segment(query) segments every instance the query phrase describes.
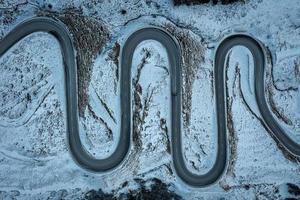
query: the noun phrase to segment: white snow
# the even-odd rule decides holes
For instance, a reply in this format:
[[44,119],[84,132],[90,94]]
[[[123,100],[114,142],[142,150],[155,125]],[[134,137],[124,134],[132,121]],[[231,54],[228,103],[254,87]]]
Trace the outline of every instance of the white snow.
[[[139,133],[142,146],[138,151],[133,141],[127,157],[119,167],[107,173],[93,173],[79,167],[69,153],[65,127],[65,100],[63,64],[59,44],[52,35],[38,32],[29,35],[9,50],[0,60],[0,192],[0,198],[8,198],[17,195],[21,198],[28,199],[48,198],[51,192],[66,189],[67,193],[79,196],[87,190],[101,188],[105,191],[117,190],[125,180],[130,181],[129,189],[135,189],[136,185],[131,182],[133,178],[149,178],[156,177],[172,185],[175,192],[187,199],[213,199],[223,197],[227,199],[280,198],[274,192],[277,187],[282,198],[291,197],[286,188],[286,183],[300,184],[300,171],[299,162],[293,162],[287,159],[257,118],[249,111],[240,95],[241,90],[252,112],[260,117],[254,97],[253,59],[249,51],[243,47],[234,47],[229,59],[228,78],[229,99],[232,99],[232,112],[236,141],[236,152],[231,172],[226,171],[219,181],[213,185],[205,188],[192,188],[184,183],[177,177],[172,165],[172,158],[168,150],[168,138],[171,139],[170,88],[169,64],[166,51],[162,45],[152,40],[142,42],[135,51],[132,66],[132,81],[136,78],[138,66],[145,55],[145,50],[151,52],[141,72],[140,83],[142,90],[140,97],[143,109],[148,95],[153,92],[148,111]],[[299,89],[300,73],[300,2],[293,0],[280,1],[262,0],[255,0],[229,5],[202,5],[174,7],[170,1],[107,1],[95,3],[76,0],[60,1],[36,1],[41,5],[51,3],[54,10],[60,11],[64,8],[72,6],[83,9],[84,15],[103,20],[112,35],[110,40],[94,61],[91,81],[88,90],[89,103],[97,116],[103,118],[113,134],[109,135],[105,126],[93,117],[86,107],[84,117],[79,119],[81,137],[86,149],[97,158],[104,158],[110,155],[116,147],[120,130],[120,81],[116,80],[115,71],[117,67],[108,55],[116,41],[122,46],[131,33],[143,27],[154,26],[164,27],[168,24],[177,25],[177,30],[189,33],[192,39],[204,45],[204,61],[200,63],[192,89],[191,124],[182,130],[184,156],[188,168],[195,173],[202,174],[208,171],[215,161],[217,135],[214,84],[212,80],[214,53],[221,39],[238,31],[246,32],[262,42],[272,54],[274,86],[272,81],[271,64],[267,65],[266,85],[271,85],[275,107],[287,121],[285,122],[273,113],[275,118],[287,131],[294,141],[300,143],[300,93]],[[24,5],[19,7],[20,11],[10,23],[3,23],[5,16],[0,9],[0,35],[2,39],[19,22],[34,16],[34,6]],[[1,8],[19,3],[5,0],[0,2]],[[115,122],[101,103],[99,97],[103,100],[111,111]],[[132,114],[134,111],[133,93],[134,88],[132,82]],[[121,9],[128,11],[125,15],[120,14]],[[236,73],[236,65],[240,70],[240,77]],[[168,132],[161,128],[162,121]],[[245,189],[243,185],[250,185],[250,189]],[[230,191],[224,191],[225,187],[230,187]],[[157,14],[155,18],[150,14]],[[285,91],[289,88],[297,89]]]

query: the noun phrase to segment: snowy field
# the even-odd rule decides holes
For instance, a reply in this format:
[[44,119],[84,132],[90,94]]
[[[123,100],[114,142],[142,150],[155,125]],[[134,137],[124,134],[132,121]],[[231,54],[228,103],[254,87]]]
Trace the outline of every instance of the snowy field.
[[[228,159],[226,171],[215,184],[202,188],[191,187],[183,182],[177,176],[172,163],[171,148],[170,68],[166,50],[159,42],[150,40],[144,41],[136,48],[133,59],[131,75],[132,119],[131,145],[128,155],[119,167],[106,173],[93,173],[82,168],[73,160],[68,148],[66,128],[66,105],[62,56],[58,41],[49,33],[37,32],[31,34],[13,46],[0,60],[0,199],[75,199],[90,198],[90,190],[100,190],[121,199],[128,193],[134,193],[141,190],[141,182],[145,182],[146,188],[150,188],[153,178],[160,179],[177,198],[188,199],[271,199],[300,198],[300,158],[291,154],[275,140],[262,122],[256,103],[254,94],[253,59],[251,54],[246,48],[239,46],[235,47],[229,52],[226,65],[227,115]],[[0,0],[0,39],[21,22],[36,16],[46,16],[63,21],[72,34],[76,50],[78,69],[78,81],[80,137],[87,151],[98,159],[108,157],[116,147],[120,132],[120,51],[127,38],[138,29],[151,26],[160,27],[176,38],[181,48],[182,56],[182,133],[184,158],[188,169],[197,174],[205,174],[215,162],[217,143],[217,134],[214,79],[214,56],[217,46],[223,38],[238,32],[246,33],[261,41],[264,45],[268,56],[265,82],[266,88],[266,97],[272,114],[293,140],[300,144],[300,1],[294,0],[279,1],[265,0],[250,0],[229,5],[214,5],[208,4],[189,6],[174,6],[170,0],[135,0],[123,1],[111,0],[89,1],[69,0],[63,1],[31,0]]]

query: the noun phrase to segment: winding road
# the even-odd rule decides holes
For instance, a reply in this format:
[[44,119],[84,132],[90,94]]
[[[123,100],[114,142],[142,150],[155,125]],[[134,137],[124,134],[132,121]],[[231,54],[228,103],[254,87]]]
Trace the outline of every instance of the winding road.
[[224,67],[226,56],[231,48],[238,45],[248,48],[253,55],[255,68],[255,93],[258,106],[264,121],[277,139],[293,154],[300,157],[300,145],[293,141],[285,132],[276,121],[272,115],[266,101],[265,95],[264,78],[265,58],[263,49],[258,41],[246,35],[234,35],[227,38],[218,46],[215,57],[215,79],[216,101],[218,132],[218,141],[217,156],[214,165],[207,173],[200,175],[194,174],[187,169],[183,156],[182,149],[181,126],[181,88],[182,84],[181,75],[182,71],[181,66],[181,55],[180,48],[175,39],[163,30],[156,28],[144,28],[133,33],[126,41],[122,49],[121,60],[121,131],[117,147],[112,155],[104,159],[97,159],[90,155],[84,148],[80,140],[78,124],[77,69],[75,54],[71,36],[63,23],[49,18],[40,18],[31,19],[20,24],[15,28],[0,41],[0,57],[17,42],[26,36],[34,32],[46,32],[53,35],[59,41],[63,57],[65,75],[67,118],[67,131],[70,151],[75,161],[83,168],[96,172],[104,172],[112,169],[118,166],[125,158],[129,150],[131,134],[131,70],[133,54],[138,44],[145,40],[155,40],[159,42],[166,48],[171,69],[171,80],[172,148],[173,164],[177,174],[183,181],[192,186],[197,187],[203,187],[215,183],[222,175],[226,167],[227,157],[227,149],[225,91],[225,82],[224,77],[225,71]]

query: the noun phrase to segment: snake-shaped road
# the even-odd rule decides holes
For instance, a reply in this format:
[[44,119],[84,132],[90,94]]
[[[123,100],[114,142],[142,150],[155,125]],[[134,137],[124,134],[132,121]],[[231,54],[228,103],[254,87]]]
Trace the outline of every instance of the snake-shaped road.
[[237,45],[243,46],[249,49],[253,56],[255,68],[255,93],[258,106],[263,119],[274,135],[289,151],[297,156],[300,156],[300,145],[293,141],[285,132],[276,121],[269,110],[265,96],[264,88],[264,81],[265,59],[264,52],[259,42],[249,36],[243,35],[234,35],[227,38],[218,46],[215,57],[215,79],[216,101],[218,133],[218,143],[216,159],[213,166],[207,173],[200,175],[194,174],[187,169],[183,156],[182,149],[181,126],[181,88],[182,84],[181,75],[181,55],[180,48],[175,39],[163,30],[154,27],[141,29],[133,33],[126,41],[122,49],[121,60],[121,79],[120,83],[121,99],[121,131],[117,147],[113,153],[108,157],[104,159],[96,159],[87,152],[83,146],[80,139],[78,121],[77,78],[77,68],[76,61],[72,39],[68,31],[63,23],[49,18],[40,17],[31,19],[20,24],[4,37],[0,42],[0,57],[10,48],[21,39],[34,32],[46,32],[52,35],[59,41],[63,57],[65,76],[67,119],[67,130],[70,152],[77,163],[84,168],[96,172],[105,172],[117,167],[125,158],[129,150],[130,145],[131,131],[131,70],[133,54],[138,44],[145,40],[155,40],[161,43],[166,49],[171,69],[171,88],[172,148],[173,164],[177,174],[183,181],[192,186],[197,187],[203,187],[214,183],[221,177],[226,167],[227,157],[227,149],[225,91],[225,84],[224,77],[225,71],[224,67],[226,56],[231,48]]

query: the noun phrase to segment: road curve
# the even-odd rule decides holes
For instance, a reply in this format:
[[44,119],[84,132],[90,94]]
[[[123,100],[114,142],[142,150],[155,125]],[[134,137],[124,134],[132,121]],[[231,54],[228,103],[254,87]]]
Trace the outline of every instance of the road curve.
[[172,149],[173,163],[177,174],[183,181],[192,186],[199,187],[203,187],[212,184],[218,180],[221,176],[226,167],[227,151],[225,96],[224,66],[226,56],[229,50],[236,45],[240,45],[244,46],[250,50],[254,58],[255,70],[255,93],[259,108],[265,122],[282,144],[295,155],[300,155],[300,150],[299,145],[289,138],[273,117],[268,107],[264,94],[264,75],[265,59],[262,48],[258,42],[250,37],[242,35],[231,36],[224,40],[219,46],[216,52],[215,61],[215,78],[216,100],[218,131],[218,139],[217,156],[214,165],[206,174],[198,175],[190,172],[186,167],[182,151],[181,122],[181,89],[182,83],[181,76],[182,72],[181,65],[181,54],[179,46],[173,38],[163,30],[156,28],[144,28],[133,33],[126,41],[122,49],[121,61],[121,132],[116,150],[108,158],[102,159],[97,159],[90,155],[84,148],[80,140],[78,124],[77,83],[76,63],[72,40],[68,31],[62,23],[49,18],[34,18],[20,24],[0,41],[0,57],[17,42],[31,33],[40,31],[50,33],[59,41],[62,52],[65,72],[67,119],[67,130],[70,152],[77,163],[82,167],[95,172],[104,172],[112,169],[118,166],[124,159],[128,152],[130,144],[131,120],[131,70],[133,55],[138,44],[145,40],[155,40],[161,43],[166,49],[168,56],[171,69],[171,103]]
[[[201,175],[197,175],[190,172],[187,168],[184,159],[182,151],[181,122],[181,87],[182,83],[181,78],[182,71],[181,66],[181,54],[179,46],[173,38],[163,30],[155,28],[144,28],[133,33],[127,40],[122,50],[121,73],[121,96],[122,124],[129,123],[126,127],[130,126],[131,106],[130,101],[131,103],[131,70],[133,54],[138,44],[145,40],[155,40],[162,44],[166,49],[170,65],[171,85],[171,106],[172,148],[173,164],[177,174],[183,181],[192,186],[203,187],[216,181],[224,171],[226,164],[226,135],[221,135],[218,140],[219,145],[216,162],[213,167],[208,173]],[[129,117],[122,117],[127,116]]]
[[70,151],[75,161],[81,166],[92,171],[103,172],[112,169],[122,162],[129,148],[130,135],[130,131],[129,127],[123,127],[123,133],[120,137],[120,141],[118,146],[113,154],[107,158],[103,159],[97,159],[91,156],[84,148],[81,142],[79,134],[78,121],[77,79],[77,71],[76,62],[72,40],[70,35],[64,24],[51,18],[40,17],[31,19],[20,24],[16,27],[0,41],[0,57],[11,47],[20,40],[30,34],[36,32],[46,32],[54,36],[59,41],[63,57],[65,76],[67,120],[67,131]]
[[[108,158],[102,159],[96,159],[85,150],[80,140],[78,124],[77,84],[76,61],[71,37],[64,24],[50,18],[39,17],[24,22],[20,24],[1,40],[0,45],[0,57],[11,47],[20,40],[30,34],[36,32],[46,32],[53,35],[59,41],[62,52],[65,72],[66,93],[67,123],[67,131],[70,151],[75,161],[83,168],[96,172],[104,172],[112,169],[118,166],[124,159],[129,149],[130,142],[131,116],[131,69],[133,54],[138,44],[145,40],[155,40],[161,43],[166,48],[171,68],[172,123],[172,147],[174,167],[179,177],[188,184],[196,186],[203,186],[213,183],[221,174],[225,168],[226,154],[225,150],[220,157],[225,159],[217,159],[213,169],[204,175],[197,175],[190,173],[185,164],[182,153],[181,130],[181,59],[180,61],[181,54],[178,45],[172,37],[161,29],[153,28],[145,28],[137,31],[130,36],[126,41],[122,49],[121,68],[121,132],[116,150]],[[222,143],[226,151],[226,140]]]
[[224,94],[225,88],[224,75],[225,71],[224,67],[225,61],[226,56],[230,49],[237,45],[246,47],[250,51],[253,56],[254,62],[254,72],[255,96],[259,110],[263,119],[263,120],[272,133],[285,148],[291,153],[297,156],[300,156],[300,145],[291,139],[281,127],[272,115],[267,103],[265,95],[265,86],[264,82],[265,72],[265,62],[266,64],[265,55],[262,46],[258,41],[249,36],[240,34],[230,36],[223,40],[221,44],[218,46],[215,57],[215,75],[216,101],[218,114],[217,118],[218,122],[218,131],[225,133],[226,129],[225,124],[225,104],[224,106],[225,99]]

